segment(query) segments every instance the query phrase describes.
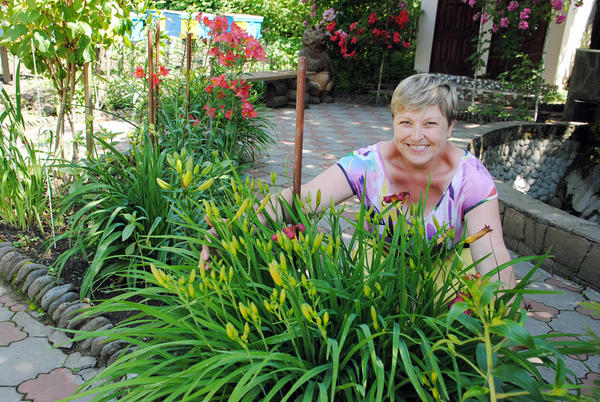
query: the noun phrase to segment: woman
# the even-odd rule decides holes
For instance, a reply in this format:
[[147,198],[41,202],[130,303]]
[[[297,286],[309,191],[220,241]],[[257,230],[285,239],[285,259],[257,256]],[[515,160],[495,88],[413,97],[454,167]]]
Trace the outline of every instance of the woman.
[[[407,197],[409,202],[418,202],[421,197],[425,200],[424,207],[428,238],[435,234],[434,216],[438,223],[455,228],[455,242],[459,241],[466,230],[466,236],[473,235],[486,225],[493,229],[488,235],[469,245],[474,262],[492,253],[477,266],[478,273],[484,274],[508,261],[510,257],[503,240],[497,192],[491,175],[475,156],[459,149],[449,143],[458,109],[458,99],[454,88],[430,74],[417,74],[403,80],[394,91],[391,103],[394,134],[393,138],[350,153],[302,187],[302,198],[306,199],[309,193],[316,194],[320,189],[322,200],[332,199],[337,204],[355,195],[360,199],[364,196],[366,208],[373,206],[379,212],[386,208],[392,195]],[[512,266],[498,274],[505,287],[512,288],[515,284]],[[398,216],[389,214],[379,229],[382,236],[386,226],[393,225]],[[280,194],[290,203],[292,197],[291,190],[287,189]],[[208,250],[204,249],[201,257],[206,260],[209,256]]]

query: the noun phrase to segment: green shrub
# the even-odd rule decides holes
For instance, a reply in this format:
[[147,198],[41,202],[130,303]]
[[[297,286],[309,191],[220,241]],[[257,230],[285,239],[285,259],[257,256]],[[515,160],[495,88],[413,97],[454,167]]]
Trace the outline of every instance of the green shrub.
[[[205,214],[220,236],[216,238],[191,219],[187,228],[196,232],[187,241],[197,250],[207,237],[214,253],[209,265],[198,263],[198,252],[170,249],[181,256],[182,264],[169,266],[156,260],[143,275],[148,285],[93,307],[91,314],[122,310],[139,313],[110,330],[82,334],[82,337],[107,336],[109,341],[118,339],[133,347],[87,385],[101,379],[115,380],[88,391],[104,400],[119,398],[126,400],[396,400],[497,400],[541,400],[565,395],[570,387],[561,352],[577,350],[550,336],[532,336],[522,327],[528,316],[518,306],[531,273],[514,290],[500,295],[494,277],[498,270],[480,278],[463,276],[473,266],[464,266],[457,257],[443,270],[445,259],[461,252],[462,244],[448,252],[435,239],[424,240],[423,208],[416,208],[405,225],[402,218],[388,243],[363,228],[366,221],[380,219],[361,208],[349,244],[342,241],[340,222],[343,210],[332,208],[316,216],[298,203],[295,210],[287,206],[295,225],[283,227],[274,221],[266,228],[255,216],[272,198],[259,204],[252,191],[267,192],[269,187],[257,181],[233,181],[224,202],[205,202]],[[540,373],[541,366],[558,369],[553,384],[545,383]],[[317,223],[322,217],[332,229],[328,235],[320,231]],[[435,283],[443,271],[450,277],[441,287]],[[517,300],[510,306],[506,303],[515,295]],[[146,300],[133,303],[132,296]],[[463,301],[455,299],[458,290]]]

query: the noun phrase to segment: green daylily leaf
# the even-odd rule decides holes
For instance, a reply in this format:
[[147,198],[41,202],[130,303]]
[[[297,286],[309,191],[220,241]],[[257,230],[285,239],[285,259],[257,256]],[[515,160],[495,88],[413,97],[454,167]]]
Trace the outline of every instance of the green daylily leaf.
[[124,229],[122,233],[122,241],[124,241],[128,240],[131,236],[136,227],[135,221],[130,223],[124,228]]
[[446,326],[449,327],[459,315],[463,313],[467,310],[468,310],[468,304],[465,302],[455,302],[451,307],[448,313],[448,314],[446,322]]
[[463,394],[463,399],[461,400],[467,400],[467,399],[486,395],[489,391],[488,389],[480,386],[474,386],[470,388]]
[[502,324],[492,326],[491,331],[521,345],[527,346],[529,348],[533,348],[535,347],[533,338],[525,328],[517,323],[511,320],[502,320]]

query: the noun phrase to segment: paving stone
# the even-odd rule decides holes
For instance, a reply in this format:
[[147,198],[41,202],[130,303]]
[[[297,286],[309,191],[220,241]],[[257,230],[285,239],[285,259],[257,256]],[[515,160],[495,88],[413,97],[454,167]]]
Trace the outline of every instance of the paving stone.
[[584,362],[590,371],[596,372],[600,373],[600,355],[590,355],[586,361]]
[[3,359],[0,359],[0,386],[16,386],[25,381],[36,377],[39,372],[49,372],[57,367],[61,367],[66,359],[66,355],[62,352],[51,347],[46,338],[29,337],[21,341],[11,344],[9,347],[3,350]]
[[536,301],[525,298],[523,298],[523,304],[527,311],[528,316],[540,321],[548,322],[558,315],[559,310],[555,308]]
[[68,356],[65,363],[65,367],[78,371],[84,369],[91,368],[95,366],[97,362],[97,358],[90,356],[84,356],[78,352],[74,352]]
[[545,282],[533,282],[525,288],[532,289],[550,291],[555,291],[562,292],[559,294],[524,294],[524,296],[535,301],[543,303],[548,306],[552,306],[560,310],[573,310],[580,302],[584,300],[583,296],[580,294],[561,289]]
[[45,311],[47,311],[49,305],[54,301],[64,294],[72,290],[75,288],[73,284],[67,284],[53,287],[47,291],[41,299],[40,304],[41,308]]
[[21,287],[21,291],[23,294],[27,294],[27,292],[32,283],[37,279],[44,276],[47,276],[47,270],[45,269],[39,269],[33,271],[28,274]]
[[3,284],[1,280],[0,282],[0,297],[5,295],[6,294],[10,292],[12,292],[12,290],[8,290],[10,289],[4,285]]
[[584,387],[583,393],[588,396],[592,396],[592,390],[590,389],[598,389],[599,385],[596,384],[596,382],[600,382],[600,373],[594,372],[590,372],[592,373],[587,373],[586,376],[582,378],[582,385],[586,387],[585,389]]
[[[518,278],[523,278],[526,274],[530,272],[534,265],[530,262],[521,262],[513,265],[513,270]],[[542,281],[546,279],[551,276],[551,275],[539,267],[534,273],[530,281]],[[512,257],[515,258],[517,257]]]
[[78,374],[82,377],[84,381],[88,381],[93,378],[98,374],[100,373],[101,369],[97,368],[87,368],[89,369],[84,369],[79,372]]
[[561,289],[565,289],[577,293],[582,293],[583,287],[573,282],[560,277],[552,276],[544,281],[550,284],[556,286]]
[[50,284],[53,284],[54,278],[49,275],[45,275],[38,278],[32,282],[27,291],[28,298],[33,301],[43,288]]
[[18,393],[17,392],[15,387],[0,387],[0,401],[7,402],[11,402],[22,401],[22,395]]
[[30,336],[48,336],[52,331],[52,329],[33,318],[28,313],[24,312],[17,312],[13,318],[13,321],[23,328]]
[[587,316],[595,320],[600,320],[600,304],[597,302],[593,301],[589,301],[586,303],[592,303],[596,305],[597,309],[596,310],[592,310],[588,308],[581,306],[576,307],[575,311],[579,313]]
[[590,288],[585,288],[582,293],[588,300],[592,300],[597,302],[600,303],[600,293]]
[[14,314],[9,308],[2,306],[0,308],[0,322],[3,321],[7,321],[11,319]]
[[533,336],[542,335],[547,333],[550,331],[550,327],[545,323],[530,317],[529,317],[525,323],[524,328]]
[[81,379],[69,370],[64,368],[58,368],[51,371],[47,374],[40,374],[37,378],[26,381],[17,388],[18,392],[25,394],[25,398],[38,402],[53,402],[73,395],[77,389],[82,383]]
[[4,295],[0,297],[0,304],[5,305],[3,306],[9,307],[17,303],[18,303],[18,301],[14,293],[11,292]]
[[48,337],[49,342],[54,346],[63,349],[71,349],[73,344],[71,338],[64,332],[60,330],[53,330]]
[[37,270],[46,270],[47,272],[47,268],[43,265],[35,263],[29,263],[24,265],[23,265],[16,276],[14,280],[14,285],[17,287],[21,287],[23,282],[31,272]]
[[9,307],[9,310],[13,312],[27,311],[28,309],[29,308],[25,305],[21,303],[17,303]]
[[14,342],[18,342],[26,338],[27,338],[27,333],[24,331],[16,324],[10,321],[0,322],[0,346],[8,346]]
[[574,311],[562,311],[559,315],[550,322],[549,325],[554,331],[563,333],[574,334],[584,334],[588,326],[595,334],[600,334],[600,321],[587,319],[582,315]]
[[59,307],[64,303],[71,302],[75,302],[79,300],[79,295],[73,292],[67,292],[69,293],[64,294],[54,301],[49,305],[47,311],[48,315],[52,317],[55,322],[54,318],[54,314]]

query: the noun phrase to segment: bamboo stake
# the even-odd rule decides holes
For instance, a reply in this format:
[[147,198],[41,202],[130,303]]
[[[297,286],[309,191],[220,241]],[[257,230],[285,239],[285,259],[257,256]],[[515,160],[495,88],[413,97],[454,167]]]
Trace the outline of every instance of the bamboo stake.
[[186,37],[186,80],[187,78],[186,87],[186,118],[189,118],[190,98],[190,79],[191,69],[192,47],[192,34],[188,33]]
[[154,104],[154,84],[153,51],[153,33],[150,28],[148,31],[148,95],[148,105],[149,109],[148,112],[149,132],[152,143],[154,147],[155,141],[154,133],[155,127]]
[[86,135],[86,146],[88,154],[88,158],[90,159],[95,157],[95,150],[93,138],[93,121],[94,117],[90,84],[91,63],[87,62],[84,67],[84,87],[85,109]]
[[298,65],[296,97],[296,121],[295,134],[294,157],[293,184],[293,194],[300,197],[301,191],[301,178],[303,141],[304,121],[305,94],[306,82],[306,58],[300,55]]

